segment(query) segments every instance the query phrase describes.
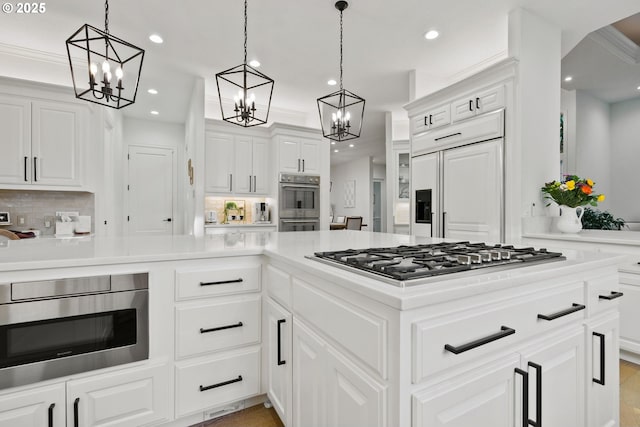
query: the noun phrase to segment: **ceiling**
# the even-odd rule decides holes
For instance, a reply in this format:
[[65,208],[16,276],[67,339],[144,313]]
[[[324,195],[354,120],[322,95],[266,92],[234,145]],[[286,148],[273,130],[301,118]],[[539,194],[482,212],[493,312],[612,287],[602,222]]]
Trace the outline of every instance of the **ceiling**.
[[562,77],[571,76],[572,81],[562,81],[562,89],[584,91],[607,103],[616,103],[640,96],[640,47],[633,38],[640,35],[640,12],[619,22],[592,33],[586,37],[562,59]]
[[[409,102],[409,72],[414,69],[434,82],[450,83],[507,55],[507,17],[510,10],[522,6],[563,28],[563,56],[590,31],[639,11],[637,0],[606,2],[599,0],[458,0],[454,2],[443,0],[353,0],[344,14],[344,87],[366,99],[365,121],[361,138],[354,141],[355,148],[349,148],[347,143],[339,143],[339,153],[332,153],[332,164],[367,155],[373,156],[376,163],[384,163],[385,112],[390,111],[398,118],[406,117],[401,106]],[[214,95],[211,91],[215,73],[242,63],[243,2],[239,0],[204,2],[200,0],[173,2],[111,0],[109,28],[112,34],[146,50],[138,97],[135,104],[123,110],[126,115],[148,119],[183,123],[195,78],[205,78],[208,99]],[[336,89],[325,84],[329,78],[339,79],[338,44],[338,13],[332,0],[249,0],[248,57],[262,62],[260,70],[275,80],[272,107],[284,111],[302,113],[307,126],[319,127],[316,99]],[[46,4],[46,13],[39,15],[0,14],[0,53],[19,47],[21,55],[46,56],[42,70],[9,70],[0,65],[0,74],[23,79],[38,73],[38,80],[71,86],[64,41],[85,22],[102,29],[104,22],[104,2],[92,0],[57,0]],[[442,36],[432,42],[422,37],[429,29],[437,29]],[[159,33],[166,41],[160,45],[152,44],[147,37],[152,33]],[[151,87],[158,89],[159,95],[150,95],[145,91]],[[150,116],[150,110],[160,111],[159,116]]]

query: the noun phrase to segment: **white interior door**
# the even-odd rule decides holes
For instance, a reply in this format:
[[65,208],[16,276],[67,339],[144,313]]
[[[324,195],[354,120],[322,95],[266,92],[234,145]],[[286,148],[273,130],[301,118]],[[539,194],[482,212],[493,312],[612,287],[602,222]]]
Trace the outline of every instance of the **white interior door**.
[[173,233],[173,202],[175,198],[174,189],[174,149],[147,147],[129,146],[128,189],[128,224],[129,234],[144,235],[160,235]]
[[502,205],[502,183],[503,179],[502,164],[502,140],[498,139],[444,151],[443,159],[443,208],[444,238],[500,243],[502,235],[501,231]]
[[[439,166],[439,153],[433,153],[412,158],[411,162],[411,187],[413,192],[410,196],[411,204],[411,219],[412,234],[417,236],[430,237],[438,237],[440,228],[439,215]],[[431,224],[427,223],[416,223],[416,191],[420,190],[431,190]]]

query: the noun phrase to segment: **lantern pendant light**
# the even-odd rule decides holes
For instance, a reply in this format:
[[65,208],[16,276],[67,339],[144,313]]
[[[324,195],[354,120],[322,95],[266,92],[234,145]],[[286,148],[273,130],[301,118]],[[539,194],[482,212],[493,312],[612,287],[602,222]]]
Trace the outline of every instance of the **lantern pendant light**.
[[[144,50],[110,34],[109,29],[109,3],[105,0],[105,31],[86,24],[67,39],[66,44],[69,62],[76,98],[118,109],[128,106],[135,102],[144,54]],[[74,56],[83,58],[82,63],[71,58]]]
[[320,98],[317,100],[321,124],[324,137],[334,141],[343,141],[357,138],[360,136],[364,112],[365,100],[359,96],[343,88],[343,12],[348,6],[347,1],[337,1],[334,6],[340,11],[340,90]]
[[247,127],[267,124],[274,83],[274,80],[247,64],[247,0],[244,0],[244,62],[240,65],[216,74],[216,79],[223,120],[240,126]]

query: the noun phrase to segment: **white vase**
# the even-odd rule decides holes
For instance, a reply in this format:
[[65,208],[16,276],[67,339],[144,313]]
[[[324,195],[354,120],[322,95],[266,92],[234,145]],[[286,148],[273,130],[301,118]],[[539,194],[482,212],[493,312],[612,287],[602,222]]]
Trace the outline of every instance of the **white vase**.
[[560,232],[565,233],[578,233],[582,228],[582,224],[581,220],[584,213],[584,208],[580,206],[574,208],[562,205],[560,205],[560,217],[557,223],[557,227]]

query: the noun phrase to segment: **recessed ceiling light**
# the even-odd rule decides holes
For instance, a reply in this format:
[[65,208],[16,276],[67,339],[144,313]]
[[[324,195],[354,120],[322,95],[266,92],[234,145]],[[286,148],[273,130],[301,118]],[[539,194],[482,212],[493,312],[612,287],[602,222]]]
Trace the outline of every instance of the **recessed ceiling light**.
[[261,63],[258,61],[254,59],[249,62],[249,65],[253,67],[260,67]]
[[349,147],[352,148],[354,147],[354,144],[349,144]]
[[437,38],[439,36],[439,32],[435,30],[431,30],[427,32],[424,37],[428,40],[432,40]]
[[336,143],[337,142],[333,141],[332,140],[331,145],[335,145]]
[[158,94],[158,91],[155,89],[149,89],[148,92],[149,94],[153,94],[154,95]]
[[637,90],[640,90],[640,86],[639,87],[638,85]]
[[568,76],[566,77],[565,77],[564,81],[567,82],[573,81],[571,80],[573,79],[572,76]]
[[328,80],[327,84],[331,86],[333,86],[337,84],[337,81],[333,79],[329,79],[331,80]]
[[151,113],[149,114],[155,115],[159,115],[159,112],[154,110],[153,110],[149,112]]
[[163,43],[163,40],[161,36],[157,34],[153,34],[149,36],[149,39],[153,42],[159,44]]
[[337,149],[335,149],[334,152],[337,153],[340,151]]

